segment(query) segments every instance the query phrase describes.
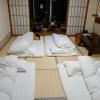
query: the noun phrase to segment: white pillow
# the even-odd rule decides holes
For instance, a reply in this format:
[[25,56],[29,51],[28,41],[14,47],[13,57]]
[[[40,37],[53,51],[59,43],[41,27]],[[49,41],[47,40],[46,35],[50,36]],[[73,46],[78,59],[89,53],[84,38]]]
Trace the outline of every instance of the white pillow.
[[78,61],[65,61],[64,64],[66,66],[66,70],[67,70],[69,76],[78,75],[82,75],[81,68]]

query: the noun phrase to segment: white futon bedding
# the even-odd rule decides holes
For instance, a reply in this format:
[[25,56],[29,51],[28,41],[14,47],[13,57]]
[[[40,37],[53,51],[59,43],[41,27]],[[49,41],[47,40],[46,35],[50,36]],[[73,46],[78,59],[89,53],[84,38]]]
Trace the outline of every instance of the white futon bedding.
[[0,57],[0,100],[34,100],[35,84],[35,65],[34,63],[30,63],[24,60],[20,60],[16,58],[18,57],[14,56],[10,55],[12,56]]
[[13,54],[19,57],[43,57],[45,55],[44,52],[44,39],[42,35],[40,38],[40,40],[33,40],[34,34],[35,33],[30,32],[28,33],[26,33],[22,36],[18,36],[15,40],[10,47],[8,52],[9,54]]
[[[78,55],[75,49],[65,48],[56,47],[58,46],[56,45],[54,40],[52,36],[45,36],[45,51],[47,56],[67,56]],[[58,39],[59,41],[59,38]]]
[[88,56],[79,56],[79,60],[77,61],[68,61],[58,64],[58,68],[61,79],[66,95],[68,99],[69,100],[100,100],[100,61],[97,61],[92,58]]
[[66,69],[63,63],[60,63],[56,66],[58,66],[58,68],[61,80],[63,86],[67,99],[68,100],[91,100],[91,97],[87,89],[82,75],[74,75],[70,77],[69,77]]

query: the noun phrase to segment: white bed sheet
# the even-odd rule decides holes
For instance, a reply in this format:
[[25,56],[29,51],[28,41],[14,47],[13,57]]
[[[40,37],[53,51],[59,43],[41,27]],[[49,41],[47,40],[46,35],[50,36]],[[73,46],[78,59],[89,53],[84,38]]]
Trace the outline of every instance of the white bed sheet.
[[68,77],[66,70],[63,64],[61,63],[57,65],[58,67],[59,72],[62,83],[65,93],[65,94],[67,98],[67,100],[92,100],[90,95],[87,89],[82,75],[77,75],[70,77]]
[[49,49],[52,48],[57,48],[57,47],[54,42],[52,36],[51,35],[49,36],[45,36],[45,51],[47,56],[67,56],[78,55],[76,51],[73,52],[69,54],[65,53],[66,54],[52,54],[51,50]]
[[[30,48],[32,49],[33,47],[32,53],[33,51],[33,55],[30,51],[30,53],[26,51],[25,53],[12,54],[14,55],[18,56],[19,57],[41,57],[45,56],[44,49],[44,37],[42,36],[41,35],[40,40],[33,40],[32,46]],[[9,53],[9,50],[8,53],[9,54],[10,54],[12,53]]]
[[27,66],[23,67],[25,68],[27,72],[23,73],[18,73],[16,79],[15,91],[14,92],[13,99],[11,100],[34,100],[35,88],[35,68],[34,64],[29,63],[25,65]]

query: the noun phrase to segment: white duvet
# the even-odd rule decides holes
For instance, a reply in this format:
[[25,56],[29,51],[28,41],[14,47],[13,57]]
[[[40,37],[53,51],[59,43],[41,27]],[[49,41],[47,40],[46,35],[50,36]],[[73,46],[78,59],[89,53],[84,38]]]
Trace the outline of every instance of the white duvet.
[[96,61],[93,59],[87,56],[85,57],[79,57],[79,60],[82,70],[85,82],[91,96],[93,100],[100,100],[100,61]]
[[20,57],[31,57],[29,56],[34,57],[32,56],[36,57],[40,57],[44,56],[44,41],[42,36],[41,35],[40,40],[33,40],[34,33],[33,32],[29,32],[27,33],[26,33],[22,36],[18,36],[11,45],[8,52],[9,54],[13,54]]
[[45,47],[47,56],[65,56],[78,55],[75,49],[74,51],[72,48],[68,48],[66,49],[57,47],[54,41],[52,36],[45,36]]
[[[30,67],[28,66],[33,66],[33,70],[35,65],[34,63],[28,63],[28,62],[24,60],[19,60],[16,56],[10,55],[12,56],[0,57],[0,100],[13,100],[17,100],[17,99],[14,99],[13,99],[15,94],[15,92],[18,94],[18,92],[19,91],[15,91],[16,84],[16,79],[18,82],[18,76],[20,76],[21,79],[21,76],[19,75],[18,74],[18,70],[20,69],[24,69],[25,73],[26,72],[25,74],[27,75],[27,68],[24,66]],[[33,76],[32,72],[30,75],[31,77],[29,78],[34,78],[31,76]],[[28,99],[31,98],[30,100],[32,100],[32,97],[30,97],[32,96],[28,97]],[[21,82],[23,80],[20,80],[20,81]],[[33,94],[29,94],[32,95],[34,94],[31,92]],[[25,79],[24,79],[25,81],[27,80]],[[25,85],[27,83],[26,81]],[[18,85],[17,88],[19,88]],[[18,99],[18,100],[20,100],[22,99]],[[28,70],[30,69],[29,67]],[[25,95],[27,96],[26,93]],[[22,95],[24,95],[23,93]],[[15,98],[17,98],[16,96]],[[32,80],[33,82],[33,79]],[[32,84],[33,86],[33,83]]]

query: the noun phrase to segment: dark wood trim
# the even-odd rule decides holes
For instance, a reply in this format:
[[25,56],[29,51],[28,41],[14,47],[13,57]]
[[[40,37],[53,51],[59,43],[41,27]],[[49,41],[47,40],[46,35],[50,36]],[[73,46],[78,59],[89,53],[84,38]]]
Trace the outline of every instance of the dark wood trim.
[[[97,4],[96,14],[98,9],[99,4],[99,0],[98,1],[98,6]],[[94,19],[94,23],[92,33],[94,31],[95,21]]]
[[28,3],[29,7],[28,5],[29,11],[29,20],[30,30],[31,32],[31,21],[30,10],[30,0],[28,0]]
[[89,6],[90,0],[88,0],[87,3],[86,11],[85,16],[85,18],[83,30],[85,29],[87,17]]
[[12,30],[12,25],[11,18],[11,14],[10,9],[9,0],[7,0],[8,8],[9,15],[10,27],[11,31],[10,34],[13,35]]
[[100,0],[98,0],[98,3],[96,13],[96,15],[99,7]]
[[67,8],[66,12],[67,10],[66,15],[66,36],[67,34],[67,29],[68,25],[67,27],[68,23],[68,19],[69,9],[70,0],[68,0]]
[[95,17],[95,23],[96,23],[100,24],[100,17]]

